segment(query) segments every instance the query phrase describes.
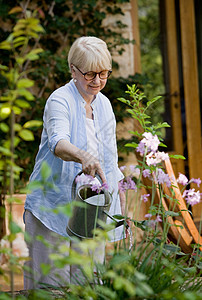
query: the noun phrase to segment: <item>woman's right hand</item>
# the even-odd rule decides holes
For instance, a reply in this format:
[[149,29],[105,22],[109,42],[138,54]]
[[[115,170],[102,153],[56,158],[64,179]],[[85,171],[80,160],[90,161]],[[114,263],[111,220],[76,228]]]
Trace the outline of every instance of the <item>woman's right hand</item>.
[[86,152],[85,151],[82,155],[81,164],[82,162],[82,170],[85,174],[90,175],[93,177],[95,177],[96,172],[100,177],[103,183],[107,182],[103,171],[98,160],[93,156],[90,154]]
[[55,148],[55,155],[66,161],[73,161],[78,162],[82,164],[82,171],[86,174],[90,175],[94,178],[96,173],[100,176],[100,177],[103,183],[106,183],[106,179],[103,171],[98,160],[93,156],[87,152],[78,148],[69,142],[69,141],[61,139],[57,144]]

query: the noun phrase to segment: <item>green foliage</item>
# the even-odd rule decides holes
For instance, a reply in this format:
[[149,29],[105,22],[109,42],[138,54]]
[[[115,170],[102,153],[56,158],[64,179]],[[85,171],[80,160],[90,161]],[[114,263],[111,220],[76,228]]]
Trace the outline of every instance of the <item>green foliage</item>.
[[[136,87],[138,86],[134,84],[131,86],[127,85],[128,89],[126,92],[130,96],[129,100],[124,98],[118,98],[118,100],[130,107],[126,110],[133,118],[137,120],[141,127],[142,132],[135,131],[132,133],[138,137],[141,137],[143,132],[149,132],[153,135],[158,135],[158,137],[162,139],[162,134],[161,129],[163,128],[170,127],[166,122],[154,124],[152,124],[151,119],[147,112],[150,106],[152,106],[155,102],[160,100],[162,98],[158,96],[157,96],[146,102],[146,104],[144,107],[144,101],[146,97],[144,93],[140,91],[141,90]],[[134,144],[127,144],[127,146],[134,147],[136,148],[137,144],[133,143]],[[163,143],[160,145],[163,146]]]
[[[29,102],[35,99],[34,98],[29,89],[34,86],[34,81],[28,78],[32,70],[28,68],[25,71],[24,64],[30,61],[40,59],[38,54],[42,52],[41,48],[30,49],[31,40],[38,38],[40,33],[44,31],[34,13],[27,12],[26,18],[18,20],[12,31],[8,36],[6,40],[0,43],[0,51],[5,50],[10,56],[11,60],[8,66],[4,65],[1,65],[0,72],[1,76],[6,80],[6,86],[2,89],[0,97],[0,130],[1,142],[0,163],[1,167],[0,170],[1,186],[6,186],[11,178],[11,168],[14,172],[14,178],[18,180],[20,172],[22,169],[15,164],[14,159],[16,159],[16,155],[14,155],[14,147],[20,147],[20,141],[34,141],[34,134],[28,129],[27,122],[23,124],[16,123],[17,117],[19,121],[24,112],[31,107]],[[15,13],[17,11],[12,9],[11,13]],[[33,123],[39,125],[39,123]]]
[[[118,29],[123,29],[127,26],[119,20],[114,27],[110,28],[105,22],[106,18],[117,16],[117,21],[119,16],[124,14],[121,4],[128,3],[130,0],[118,0],[110,1],[104,0],[96,1],[92,0],[88,1],[80,1],[76,0],[72,1],[62,0],[51,2],[43,2],[37,0],[30,2],[30,7],[35,10],[35,14],[39,19],[44,31],[37,40],[31,39],[31,51],[24,56],[18,59],[18,63],[22,66],[24,72],[28,68],[32,70],[28,79],[35,81],[35,87],[30,90],[26,89],[21,89],[21,99],[18,99],[18,108],[24,105],[28,107],[19,116],[18,121],[24,130],[24,124],[28,121],[33,119],[41,121],[44,106],[47,98],[51,92],[71,79],[67,63],[67,53],[73,41],[78,37],[84,35],[94,35],[105,40],[113,53],[122,53],[124,50],[124,45],[134,41],[127,40]],[[36,142],[32,143],[33,136],[28,136],[25,131],[21,135],[27,140],[16,146],[16,154],[19,155],[18,163],[24,170],[21,174],[21,185],[24,185],[33,168],[35,156],[39,146],[41,131],[37,127],[31,128]],[[111,100],[117,117],[117,121],[123,120],[125,113],[116,99],[118,95],[122,96],[126,83],[131,84],[135,82],[140,82],[141,86],[146,79],[137,74],[135,77],[131,75],[128,79],[120,78],[110,78],[108,83],[104,92]],[[0,12],[0,18],[14,25],[19,17],[23,16],[26,4],[16,0],[0,4],[3,8]],[[5,50],[2,51],[2,60],[5,66],[8,66],[13,57]],[[11,30],[9,26],[0,28],[1,35],[6,40]],[[25,36],[15,36],[15,44],[26,42]],[[6,87],[7,81],[4,77],[0,77],[0,87]],[[16,30],[21,30],[25,22],[23,21],[18,25]],[[123,145],[125,141],[120,141],[119,146],[120,151],[124,149]],[[9,113],[5,108],[2,112],[3,116],[7,117]],[[33,100],[34,94],[34,102],[30,102],[25,104],[24,100]],[[118,63],[114,61],[112,66],[118,68]],[[13,14],[7,13],[13,8]],[[41,54],[40,50],[42,47],[44,51]],[[30,60],[23,63],[24,59]]]
[[[147,76],[149,80],[147,85],[144,86],[144,90],[147,97],[151,99],[156,95],[165,95],[164,77],[163,70],[162,48],[161,25],[160,23],[161,13],[159,9],[159,0],[138,0],[139,26],[140,34],[141,54],[141,58],[142,74]],[[165,109],[164,100],[159,103],[155,104],[149,108],[149,113],[151,117],[152,121],[156,123],[163,120],[163,114],[165,113]]]

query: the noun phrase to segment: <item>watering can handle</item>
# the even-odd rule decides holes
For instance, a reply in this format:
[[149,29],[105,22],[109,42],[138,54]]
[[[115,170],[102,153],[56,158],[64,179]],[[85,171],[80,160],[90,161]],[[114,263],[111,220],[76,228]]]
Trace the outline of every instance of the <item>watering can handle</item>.
[[[80,171],[75,177],[72,184],[72,198],[75,199],[76,195],[76,180],[77,176],[81,175],[83,172],[84,171]],[[95,176],[99,181],[101,184],[102,186],[102,181],[100,176],[96,173]]]

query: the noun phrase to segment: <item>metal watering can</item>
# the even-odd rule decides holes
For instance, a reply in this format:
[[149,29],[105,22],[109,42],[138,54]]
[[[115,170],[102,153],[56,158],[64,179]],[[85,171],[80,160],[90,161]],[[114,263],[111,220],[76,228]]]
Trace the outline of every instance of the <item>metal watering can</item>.
[[[106,223],[107,216],[111,218],[116,223],[116,227],[120,226],[124,224],[124,220],[117,221],[113,216],[109,215],[109,211],[112,199],[112,196],[106,188],[103,188],[99,194],[91,189],[92,185],[88,184],[82,185],[76,188],[76,177],[82,173],[81,171],[75,178],[72,185],[72,196],[74,201],[78,202],[78,205],[75,205],[73,209],[73,213],[71,217],[68,222],[66,230],[69,236],[75,236],[79,238],[93,238],[93,229],[102,227],[98,223],[98,219]],[[98,174],[96,174],[96,177],[102,185],[102,180]]]

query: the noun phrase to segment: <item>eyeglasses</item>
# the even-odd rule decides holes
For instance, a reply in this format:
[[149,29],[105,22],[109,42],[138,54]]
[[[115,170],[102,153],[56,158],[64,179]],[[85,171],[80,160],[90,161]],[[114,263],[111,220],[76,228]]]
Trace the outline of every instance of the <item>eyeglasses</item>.
[[98,74],[100,79],[106,79],[111,75],[112,71],[113,70],[104,70],[100,72],[97,72],[91,71],[83,73],[79,68],[75,66],[79,72],[83,75],[86,80],[89,81],[93,80],[97,75]]

